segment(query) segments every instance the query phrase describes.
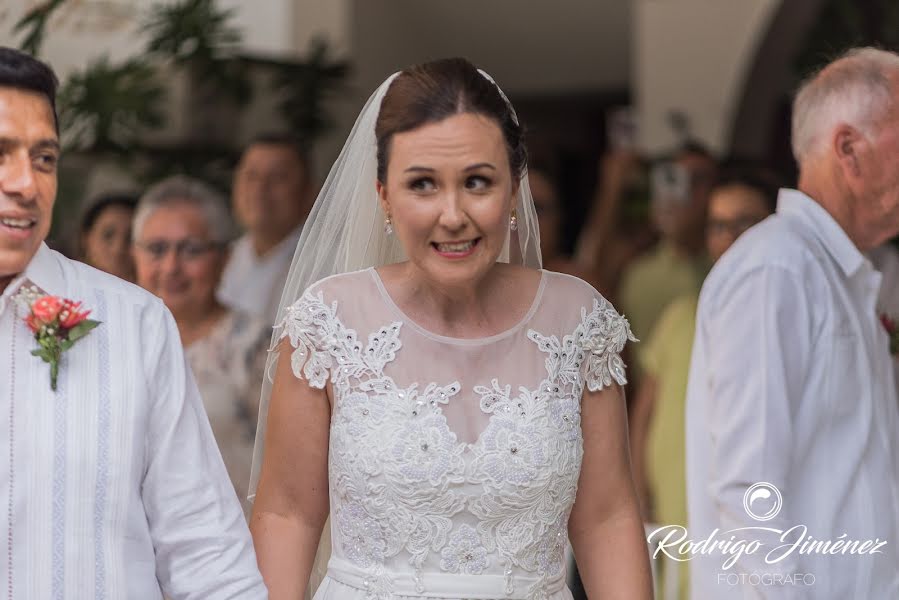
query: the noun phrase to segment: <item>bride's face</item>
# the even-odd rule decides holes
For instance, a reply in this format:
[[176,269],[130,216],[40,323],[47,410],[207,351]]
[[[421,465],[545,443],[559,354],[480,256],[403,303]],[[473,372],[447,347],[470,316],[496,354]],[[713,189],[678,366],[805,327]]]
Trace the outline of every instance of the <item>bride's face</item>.
[[388,215],[410,261],[431,281],[454,287],[479,281],[494,266],[509,233],[509,222],[513,196],[518,190],[512,179],[507,151],[500,128],[493,120],[476,114],[458,114],[439,122],[425,125],[414,130],[394,135],[391,143],[385,181],[377,184],[382,207]]

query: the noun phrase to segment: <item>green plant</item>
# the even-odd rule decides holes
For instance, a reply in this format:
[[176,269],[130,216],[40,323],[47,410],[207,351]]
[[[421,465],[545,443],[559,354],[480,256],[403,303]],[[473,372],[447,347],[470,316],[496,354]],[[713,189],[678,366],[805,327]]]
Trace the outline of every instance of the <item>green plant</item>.
[[192,78],[213,89],[218,89],[242,105],[250,100],[251,90],[246,74],[239,61],[232,60],[239,48],[242,38],[240,30],[231,25],[234,10],[222,10],[217,7],[215,0],[183,0],[173,4],[157,4],[152,7],[142,27],[142,32],[149,37],[146,49],[150,56],[170,60],[176,65],[188,70]]
[[273,88],[276,93],[282,94],[283,99],[279,105],[279,110],[293,132],[302,139],[310,143],[317,139],[331,128],[334,123],[328,109],[328,103],[332,96],[344,86],[346,78],[350,71],[349,62],[331,58],[328,44],[322,39],[315,39],[311,44],[307,59],[302,62],[281,64],[274,78]]
[[238,46],[241,40],[240,31],[228,24],[234,11],[217,9],[214,0],[184,0],[174,4],[157,4],[152,7],[142,29],[149,37],[147,48],[148,52],[173,58],[178,63],[185,64],[196,61],[201,63],[219,60],[230,56]]
[[25,15],[14,25],[13,33],[24,33],[25,37],[21,45],[21,49],[33,55],[38,56],[45,36],[47,25],[51,16],[66,0],[48,0],[27,11]]
[[70,76],[59,91],[60,120],[64,126],[63,140],[68,148],[85,151],[126,151],[138,144],[141,129],[161,126],[164,122],[163,102],[165,98],[165,91],[159,83],[153,66],[138,59],[132,59],[120,65],[113,65],[104,57],[92,63],[85,69]]

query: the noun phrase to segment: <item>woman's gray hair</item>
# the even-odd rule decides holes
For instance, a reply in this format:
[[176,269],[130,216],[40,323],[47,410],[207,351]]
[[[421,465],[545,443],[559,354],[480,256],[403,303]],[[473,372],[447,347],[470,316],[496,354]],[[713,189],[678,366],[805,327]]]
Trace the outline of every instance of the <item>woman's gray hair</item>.
[[133,239],[138,240],[147,219],[160,208],[169,205],[185,205],[194,206],[203,214],[208,227],[211,241],[225,244],[233,239],[235,230],[224,196],[201,180],[183,175],[176,175],[164,179],[150,187],[139,199],[133,220],[132,231]]
[[801,167],[804,161],[824,147],[835,127],[842,122],[854,127],[868,137],[873,137],[881,121],[894,105],[895,100],[893,96],[899,82],[899,54],[871,47],[853,48],[805,80],[798,89],[793,105],[792,128],[792,147],[794,156]]

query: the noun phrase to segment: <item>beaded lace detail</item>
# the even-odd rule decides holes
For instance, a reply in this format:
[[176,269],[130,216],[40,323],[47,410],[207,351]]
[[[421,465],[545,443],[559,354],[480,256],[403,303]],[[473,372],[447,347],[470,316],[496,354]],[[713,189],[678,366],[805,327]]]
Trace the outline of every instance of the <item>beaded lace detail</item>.
[[562,572],[568,517],[575,498],[583,451],[580,424],[580,402],[585,386],[594,392],[615,383],[627,383],[619,353],[628,339],[634,340],[627,323],[606,300],[594,299],[592,312],[582,308],[580,325],[560,340],[529,329],[527,337],[545,357],[546,375],[537,389],[513,388],[496,379],[471,388],[489,419],[475,443],[460,442],[449,426],[442,409],[463,389],[458,381],[399,386],[384,370],[402,349],[402,321],[382,326],[364,341],[338,318],[336,301],[326,305],[321,292],[308,292],[287,311],[282,327],[294,348],[291,358],[293,373],[318,389],[332,381],[334,398],[329,454],[329,471],[335,538],[347,559],[370,573],[366,580],[369,598],[391,598],[391,578],[384,561],[405,553],[419,592],[425,592],[421,571],[430,555],[442,571],[462,574],[503,573],[509,595],[514,589],[513,566],[537,577],[527,597],[544,598],[546,581]]

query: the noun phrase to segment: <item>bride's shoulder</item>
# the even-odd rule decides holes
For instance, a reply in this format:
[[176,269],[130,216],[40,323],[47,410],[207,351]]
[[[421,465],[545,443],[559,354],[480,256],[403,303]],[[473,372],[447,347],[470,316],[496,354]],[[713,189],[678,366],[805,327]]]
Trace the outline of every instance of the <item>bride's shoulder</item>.
[[309,290],[320,290],[334,292],[348,291],[353,292],[358,291],[358,287],[364,287],[372,284],[372,268],[367,268],[361,270],[335,274],[322,279],[316,282],[310,286]]
[[370,293],[376,288],[372,277],[371,268],[357,271],[335,274],[319,280],[309,286],[295,302],[321,301],[328,305],[335,301],[342,302],[346,300],[360,297]]
[[545,292],[550,300],[556,302],[569,302],[583,304],[591,304],[595,301],[605,304],[610,304],[595,287],[586,281],[576,276],[560,272],[545,270],[543,272]]

